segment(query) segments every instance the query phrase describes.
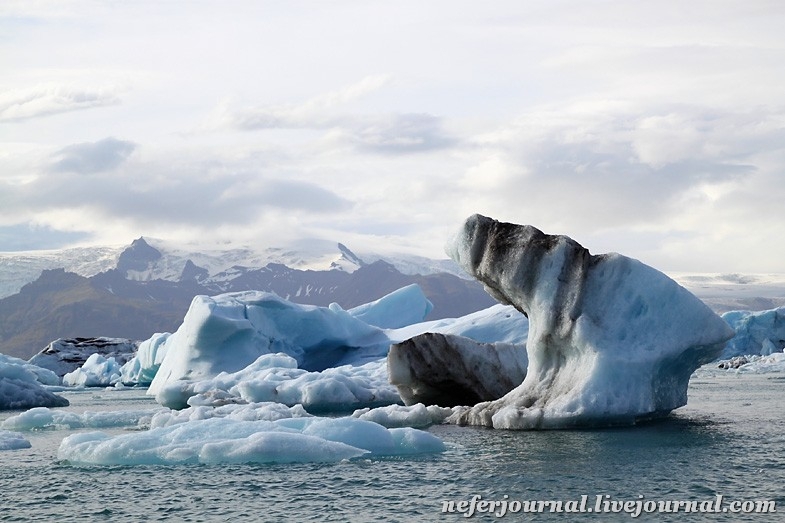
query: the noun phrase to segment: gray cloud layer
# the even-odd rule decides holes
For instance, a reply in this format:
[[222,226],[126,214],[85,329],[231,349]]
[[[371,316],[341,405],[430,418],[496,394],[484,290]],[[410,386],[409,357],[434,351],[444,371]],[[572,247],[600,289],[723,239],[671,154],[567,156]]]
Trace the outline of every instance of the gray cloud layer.
[[92,174],[111,170],[121,165],[136,148],[136,144],[128,141],[124,141],[109,137],[97,142],[76,144],[68,146],[55,153],[51,168],[52,172],[71,172],[81,174]]

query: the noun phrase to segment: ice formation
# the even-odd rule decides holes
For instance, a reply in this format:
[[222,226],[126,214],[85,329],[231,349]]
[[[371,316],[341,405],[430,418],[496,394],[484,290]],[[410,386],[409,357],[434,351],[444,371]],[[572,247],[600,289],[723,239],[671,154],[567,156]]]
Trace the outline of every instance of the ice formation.
[[426,432],[410,428],[387,429],[375,423],[350,417],[340,418],[307,417],[249,421],[218,417],[159,427],[145,431],[112,436],[99,432],[78,433],[67,437],[61,442],[57,458],[72,465],[162,465],[177,464],[329,462],[364,456],[391,456],[441,452],[446,448],[440,439]]
[[0,425],[3,429],[17,431],[29,431],[47,429],[68,430],[86,428],[135,427],[141,427],[150,425],[151,420],[155,414],[169,409],[160,408],[136,410],[108,411],[86,411],[82,413],[51,409],[44,407],[36,407],[6,419]]
[[166,354],[166,342],[171,335],[170,333],[156,333],[150,338],[141,342],[135,355],[121,367],[121,382],[125,384],[134,385],[149,385],[155,376]]
[[[499,306],[465,318],[422,322],[431,307],[418,286],[408,286],[370,304],[346,311],[334,304],[329,307],[316,307],[291,303],[273,294],[260,292],[231,293],[210,298],[202,296],[195,298],[180,328],[172,335],[157,335],[141,344],[139,354],[126,368],[146,368],[155,373],[153,360],[162,361],[148,391],[163,405],[174,408],[197,404],[216,405],[221,403],[275,401],[290,405],[301,404],[311,411],[349,410],[401,402],[396,389],[388,383],[384,359],[391,344],[429,330],[459,333],[469,331],[489,341],[524,341],[527,324],[524,317],[512,308]],[[365,321],[386,325],[398,325],[413,321],[421,322],[403,327],[382,329]]]
[[450,407],[461,405],[472,405],[482,401],[498,399],[520,384],[526,375],[527,362],[525,345],[479,343],[469,338],[450,334],[425,333],[391,346],[387,359],[389,381],[396,387],[405,405],[420,403]]
[[512,429],[556,428],[624,423],[660,416],[686,403],[688,379],[697,367],[716,358],[734,331],[701,301],[660,272],[640,262],[615,253],[594,256],[569,237],[547,235],[533,227],[499,222],[477,214],[469,218],[447,247],[448,254],[502,303],[513,305],[530,318],[527,345],[529,365],[525,380],[501,399],[458,409],[447,421]]
[[395,329],[421,322],[432,310],[433,306],[417,284],[411,284],[395,291],[373,302],[358,306],[347,311],[352,316],[368,324],[385,329]]
[[158,394],[166,383],[181,380],[193,381],[212,378],[221,372],[237,372],[252,363],[263,354],[284,353],[296,359],[300,369],[319,370],[343,364],[342,359],[350,352],[354,360],[365,358],[370,360],[385,356],[389,342],[382,329],[370,325],[356,318],[336,305],[329,308],[293,304],[272,293],[251,291],[219,295],[214,297],[199,296],[195,297],[179,329],[164,342],[167,352],[149,389],[150,394]]
[[199,380],[171,380],[159,388],[155,398],[160,404],[172,408],[184,408],[189,405],[220,405],[236,398],[244,402],[276,402],[291,406],[300,404],[310,411],[345,411],[367,406],[385,405],[400,401],[397,392],[388,382],[383,359],[357,366],[343,366],[312,372],[297,368],[297,360],[285,354],[264,354],[255,361],[241,370],[233,373],[222,372],[213,377]]
[[747,355],[768,355],[781,352],[785,349],[785,306],[776,309],[755,312],[745,311],[733,311],[725,313],[721,316],[735,331],[735,336],[727,344],[721,357],[728,359],[734,356]]
[[441,423],[452,413],[452,409],[431,405],[427,406],[421,403],[408,406],[392,405],[382,407],[358,409],[353,413],[352,417],[374,422],[388,428],[408,427],[421,428]]
[[282,419],[312,416],[300,405],[289,407],[283,404],[274,402],[260,402],[245,404],[229,404],[215,407],[207,406],[194,406],[181,410],[161,409],[152,416],[149,424],[151,428],[164,427],[194,421],[215,418],[226,418],[244,421],[275,421]]
[[84,364],[90,355],[96,353],[106,358],[113,357],[118,364],[122,365],[132,357],[137,350],[138,342],[123,338],[97,337],[93,338],[72,338],[68,339],[60,338],[51,342],[48,346],[28,360],[33,364],[51,370],[60,377],[77,369]]
[[66,373],[62,379],[63,385],[73,387],[85,387],[106,386],[117,383],[120,379],[120,372],[121,368],[113,357],[106,358],[98,353],[94,353],[90,355],[82,366],[72,372]]
[[30,442],[19,433],[4,430],[0,430],[0,451],[22,449],[29,448],[32,446]]
[[69,404],[68,400],[51,392],[43,386],[48,385],[58,385],[60,381],[59,377],[50,370],[41,368],[20,359],[0,354],[0,410],[23,409],[41,406],[54,407],[65,406]]

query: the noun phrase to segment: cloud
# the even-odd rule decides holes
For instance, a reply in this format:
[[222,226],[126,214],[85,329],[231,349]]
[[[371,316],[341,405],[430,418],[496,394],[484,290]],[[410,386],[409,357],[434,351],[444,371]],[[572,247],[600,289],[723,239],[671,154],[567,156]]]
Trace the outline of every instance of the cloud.
[[[247,235],[275,223],[295,228],[309,222],[325,222],[325,217],[352,209],[353,202],[316,182],[296,178],[291,165],[262,165],[254,155],[237,158],[230,154],[222,156],[214,150],[197,152],[191,150],[157,156],[155,150],[142,155],[129,155],[135,148],[134,144],[110,138],[98,142],[68,146],[56,153],[55,169],[50,165],[22,183],[0,180],[1,221],[9,225],[32,221],[64,231],[100,234],[102,230],[127,230],[131,236],[142,234],[162,235],[185,230],[194,237],[204,237],[231,230],[233,237]],[[30,165],[34,162],[18,162],[6,165]],[[272,233],[284,234],[284,229]]]
[[39,86],[33,88],[11,91],[0,94],[0,121],[19,121],[61,113],[119,104],[120,100],[111,89],[93,89],[59,86]]
[[8,252],[44,249],[55,249],[64,247],[75,242],[87,239],[90,235],[84,232],[76,231],[62,231],[54,228],[29,224],[14,224],[16,225],[0,226],[0,252]]
[[51,166],[51,172],[72,172],[82,174],[92,174],[111,170],[121,165],[136,148],[136,144],[129,141],[124,141],[109,137],[97,142],[76,144],[68,146],[55,153],[53,162]]
[[327,142],[350,145],[360,151],[384,154],[413,153],[442,149],[456,144],[456,138],[445,131],[443,119],[427,113],[405,113],[357,114],[350,112],[346,106],[384,87],[389,81],[389,76],[372,76],[342,89],[317,96],[299,104],[259,107],[234,108],[225,102],[218,110],[217,120],[220,125],[243,131],[273,130],[277,129],[314,130],[325,131]]
[[356,83],[347,86],[341,89],[316,96],[301,103],[259,107],[245,107],[241,109],[232,108],[227,102],[218,109],[218,124],[242,130],[318,128],[323,128],[335,125],[337,118],[334,110],[376,91],[389,82],[390,78],[386,74],[367,77]]
[[273,179],[264,183],[260,191],[253,196],[254,201],[258,204],[275,207],[284,210],[300,210],[315,213],[331,213],[349,210],[353,204],[348,200],[328,190],[313,183],[302,181],[279,180]]
[[[476,163],[467,169],[459,185],[472,193],[477,209],[513,221],[533,224],[551,233],[566,233],[581,241],[595,242],[601,250],[623,250],[626,244],[642,256],[666,265],[687,264],[699,247],[705,268],[718,260],[727,263],[734,244],[739,243],[753,224],[761,231],[785,233],[785,226],[774,224],[769,218],[777,213],[774,201],[784,193],[782,178],[785,174],[785,132],[779,123],[785,119],[783,111],[755,108],[744,111],[694,105],[675,107],[619,105],[612,110],[588,111],[565,107],[555,114],[547,110],[533,111],[510,125],[477,138],[474,142]],[[647,246],[632,240],[637,236],[654,242]]]
[[389,154],[420,152],[437,150],[449,147],[455,144],[457,140],[445,132],[442,119],[428,114],[396,114],[392,115],[346,122],[343,129],[333,136],[341,136],[361,150],[371,152]]

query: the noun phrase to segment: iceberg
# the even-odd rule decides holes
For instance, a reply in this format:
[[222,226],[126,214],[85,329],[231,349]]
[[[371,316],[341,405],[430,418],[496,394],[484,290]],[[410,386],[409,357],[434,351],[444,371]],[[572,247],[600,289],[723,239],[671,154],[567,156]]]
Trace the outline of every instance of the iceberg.
[[775,309],[763,311],[732,311],[724,313],[721,317],[735,330],[735,335],[727,344],[722,355],[723,360],[736,356],[747,355],[760,355],[765,356],[781,352],[785,349],[785,306]]
[[18,433],[4,430],[0,430],[0,451],[31,448],[31,442]]
[[0,410],[26,409],[40,406],[49,407],[68,406],[68,400],[51,392],[44,387],[47,385],[51,386],[59,385],[60,380],[58,376],[50,370],[41,368],[20,359],[0,354]]
[[83,365],[72,372],[66,373],[62,379],[63,385],[73,387],[92,387],[113,385],[119,381],[121,376],[121,368],[113,356],[106,358],[98,353],[93,353],[87,359]]
[[87,411],[80,413],[52,409],[45,407],[36,407],[6,419],[0,425],[3,429],[17,431],[56,430],[69,430],[87,428],[142,427],[149,425],[155,414],[168,409],[160,408],[136,410],[108,411]]
[[[148,393],[164,406],[180,409],[190,406],[275,401],[291,406],[299,404],[312,411],[342,411],[400,403],[401,399],[396,388],[389,383],[385,361],[390,345],[426,332],[442,332],[453,335],[467,334],[484,343],[525,344],[528,322],[527,318],[511,306],[498,305],[464,317],[423,322],[431,306],[417,285],[402,288],[376,301],[347,311],[335,304],[325,307],[294,304],[271,293],[257,292],[230,293],[211,297],[197,296],[175,334],[157,334],[141,343],[137,355],[121,369],[123,385],[150,383]],[[382,328],[365,321],[386,325],[400,325],[414,320],[418,323],[395,328]]]
[[282,419],[312,416],[299,404],[291,407],[275,402],[260,402],[245,404],[230,404],[214,407],[202,405],[198,406],[193,406],[180,410],[161,409],[152,416],[149,424],[151,429],[199,420],[215,418],[226,418],[244,421],[275,421]]
[[396,428],[405,427],[422,428],[441,423],[452,413],[452,409],[431,405],[427,406],[421,403],[407,406],[391,405],[382,407],[358,409],[352,413],[352,417],[374,422],[388,428]]
[[[283,353],[295,358],[299,368],[317,371],[364,359],[368,361],[386,356],[389,341],[383,330],[359,320],[338,306],[322,307],[293,304],[272,293],[255,291],[224,294],[212,297],[196,295],[179,329],[165,341],[166,355],[149,387],[149,393],[156,396],[167,382],[182,380],[196,381],[211,378],[222,372],[236,372],[246,367],[263,354]],[[343,361],[348,355],[352,356],[349,361]]]
[[392,292],[376,301],[358,306],[347,311],[352,316],[370,325],[386,329],[395,329],[421,322],[433,309],[432,303],[427,299],[419,285],[411,284]]
[[297,360],[283,353],[262,355],[251,364],[234,373],[222,372],[213,377],[199,380],[172,380],[160,387],[155,398],[161,405],[176,409],[197,405],[217,405],[238,400],[244,403],[275,402],[290,406],[299,404],[311,411],[347,411],[366,406],[386,405],[400,401],[396,389],[388,383],[384,359],[356,366],[348,365],[312,372],[297,368]]
[[499,398],[520,384],[526,376],[527,362],[525,345],[479,343],[467,337],[429,332],[411,338],[403,342],[391,345],[387,360],[389,382],[395,385],[404,403],[409,406],[418,403],[448,407],[474,404]]
[[447,422],[511,429],[537,429],[633,423],[664,415],[686,403],[689,377],[696,368],[715,359],[735,332],[695,296],[662,273],[638,261],[615,253],[594,255],[569,237],[548,235],[531,226],[504,223],[479,215],[472,215],[447,245],[447,252],[466,272],[480,281],[494,298],[519,310],[530,319],[526,348],[529,362],[526,376],[520,385],[498,400],[457,408]]
[[331,462],[360,457],[394,456],[441,452],[445,450],[444,444],[437,436],[412,428],[387,429],[373,422],[354,418],[328,418],[308,417],[248,421],[222,417],[209,418],[153,428],[146,431],[113,436],[100,432],[79,433],[64,438],[58,450],[58,459],[69,465],[172,465],[185,464]]
[[120,381],[126,385],[132,385],[149,386],[156,374],[166,354],[166,342],[172,334],[168,333],[156,333],[148,339],[141,342],[134,356],[121,367],[121,376]]
[[53,341],[45,348],[28,360],[32,364],[51,370],[61,377],[68,373],[72,372],[82,366],[90,355],[96,353],[105,358],[113,357],[118,364],[122,365],[133,356],[137,349],[139,342],[123,338],[97,337],[92,338],[82,337],[80,338],[60,338]]

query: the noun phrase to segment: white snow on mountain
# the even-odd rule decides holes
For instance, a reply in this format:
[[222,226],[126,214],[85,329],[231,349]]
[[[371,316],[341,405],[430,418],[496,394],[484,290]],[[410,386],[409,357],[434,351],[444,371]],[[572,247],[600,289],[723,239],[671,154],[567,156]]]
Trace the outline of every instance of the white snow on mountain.
[[74,248],[58,250],[14,252],[0,252],[0,298],[16,294],[24,285],[37,279],[44,270],[50,269],[63,268],[67,271],[88,277],[115,267],[120,254],[126,246],[108,246],[106,247],[94,247]]
[[[467,278],[452,260],[435,260],[413,255],[364,252],[358,254],[339,242],[319,239],[299,239],[277,246],[256,246],[225,244],[198,244],[144,237],[145,242],[161,254],[154,260],[146,260],[143,267],[126,270],[126,277],[131,280],[144,281],[159,279],[173,281],[179,280],[188,261],[206,270],[211,281],[218,283],[234,278],[242,272],[242,268],[261,268],[271,263],[285,265],[289,268],[303,270],[339,270],[350,274],[361,266],[380,260],[387,261],[403,274],[420,274],[425,275],[444,272]],[[43,270],[60,268],[87,277],[115,268],[121,255],[129,246],[85,247],[42,251],[0,252],[0,299],[15,294],[25,285],[37,279]]]
[[[448,273],[465,279],[469,276],[451,259],[432,259],[410,254],[387,252],[383,253],[352,249],[335,241],[319,239],[299,239],[277,246],[256,246],[228,244],[185,243],[148,237],[144,237],[145,241],[162,255],[143,270],[129,270],[126,275],[130,279],[144,281],[158,279],[178,281],[188,260],[207,271],[210,281],[220,284],[241,274],[244,268],[259,268],[274,263],[301,270],[339,270],[350,273],[362,265],[381,260],[388,262],[403,274],[421,274]],[[707,303],[714,310],[720,313],[732,310],[765,310],[785,305],[785,273],[773,274],[736,274],[667,272],[669,276]],[[14,252],[0,252],[0,299],[16,293],[26,284],[37,279],[43,270],[59,268],[87,277],[116,267],[121,254],[129,245],[115,246],[83,247],[57,250]]]

